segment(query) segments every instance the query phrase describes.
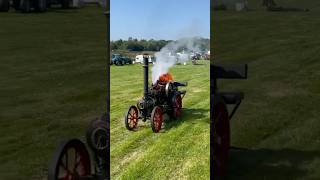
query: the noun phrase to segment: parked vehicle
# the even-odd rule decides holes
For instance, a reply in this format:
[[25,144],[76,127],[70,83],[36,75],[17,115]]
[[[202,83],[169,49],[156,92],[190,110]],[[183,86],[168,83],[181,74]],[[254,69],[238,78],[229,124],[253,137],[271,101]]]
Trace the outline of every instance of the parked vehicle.
[[120,57],[120,54],[113,54],[111,55],[110,64],[114,64],[115,57],[116,59],[119,55]]
[[205,60],[210,60],[210,54],[206,53],[204,54],[203,54],[201,58]]
[[193,60],[200,60],[201,54],[199,53],[191,53],[190,57],[192,61]]
[[123,57],[119,54],[112,54],[111,63],[112,64],[118,65],[131,64],[133,63],[132,59],[128,57]]
[[127,57],[122,57],[124,61],[123,60],[124,64],[132,64],[133,62],[133,60],[131,58]]
[[0,0],[0,12],[3,11],[8,12],[11,6],[12,7],[17,11],[18,11],[26,13],[35,11],[36,12],[44,12],[53,5],[56,6],[60,7],[64,9],[81,7],[83,3],[83,0]]
[[[134,62],[132,63],[136,64],[134,63],[138,63],[142,64],[143,62],[143,55],[137,55],[135,58]],[[148,62],[151,63],[153,63],[154,65],[155,61],[155,57],[154,56],[150,56],[149,54],[148,58]]]

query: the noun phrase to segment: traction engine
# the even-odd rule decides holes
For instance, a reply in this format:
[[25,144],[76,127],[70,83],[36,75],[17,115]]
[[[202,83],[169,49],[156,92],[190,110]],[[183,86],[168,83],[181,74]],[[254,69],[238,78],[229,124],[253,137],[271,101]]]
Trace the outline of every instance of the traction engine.
[[148,88],[148,56],[144,54],[144,61],[143,65],[144,71],[144,95],[142,99],[138,100],[137,104],[129,106],[128,110],[125,116],[125,125],[128,130],[133,130],[137,127],[139,118],[140,119],[145,122],[148,119],[150,119],[152,130],[156,133],[160,131],[163,123],[163,115],[168,114],[171,118],[176,119],[180,117],[182,112],[182,100],[186,93],[185,89],[180,91],[178,89],[179,86],[187,86],[187,83],[178,82],[174,81],[170,73],[168,73],[161,75],[157,82],[152,84],[150,88]]

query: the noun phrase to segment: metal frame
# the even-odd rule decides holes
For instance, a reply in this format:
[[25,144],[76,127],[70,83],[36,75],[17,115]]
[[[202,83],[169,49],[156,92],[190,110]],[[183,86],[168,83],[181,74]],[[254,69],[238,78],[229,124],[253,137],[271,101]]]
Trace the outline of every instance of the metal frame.
[[[242,65],[222,66],[212,64],[210,68],[211,86],[211,99],[213,100],[211,103],[211,125],[210,123],[211,131],[211,139],[210,144],[212,148],[211,152],[213,155],[210,160],[213,165],[211,171],[214,172],[214,178],[225,177],[227,169],[226,171],[228,157],[228,153],[230,146],[230,127],[229,122],[234,115],[238,109],[244,97],[243,92],[239,91],[231,92],[220,91],[218,88],[218,79],[246,79],[247,77],[248,66],[246,64]],[[227,105],[235,105],[230,113],[228,112]]]
[[[242,101],[243,97],[244,97],[242,92],[220,92],[218,88],[218,79],[247,79],[248,69],[247,63],[242,65],[231,65],[227,66],[215,65],[211,65],[211,77],[213,78],[212,93],[213,91],[214,100],[217,99],[217,101],[224,101],[226,105],[230,104],[235,105],[230,114],[229,115],[229,120],[232,120],[231,119],[239,107]],[[233,96],[234,96],[235,100],[236,101],[230,102],[232,103],[226,101],[225,99],[227,99],[226,94]]]

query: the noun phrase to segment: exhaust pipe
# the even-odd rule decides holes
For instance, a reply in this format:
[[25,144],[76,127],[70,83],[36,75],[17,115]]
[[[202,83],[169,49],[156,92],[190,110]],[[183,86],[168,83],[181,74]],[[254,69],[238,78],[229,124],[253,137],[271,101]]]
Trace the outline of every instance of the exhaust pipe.
[[146,98],[148,95],[148,56],[149,55],[145,54],[143,56],[143,60],[144,76],[144,97]]

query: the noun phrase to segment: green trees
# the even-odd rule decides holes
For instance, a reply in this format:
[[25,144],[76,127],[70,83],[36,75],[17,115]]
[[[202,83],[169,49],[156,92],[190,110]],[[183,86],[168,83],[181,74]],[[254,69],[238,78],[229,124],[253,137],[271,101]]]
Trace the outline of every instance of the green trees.
[[158,51],[163,47],[171,41],[165,40],[156,40],[152,39],[148,40],[143,39],[139,40],[135,38],[129,37],[128,40],[124,40],[120,39],[115,41],[111,41],[111,49],[114,50],[121,50],[140,51]]
[[[150,40],[141,39],[139,40],[135,38],[129,37],[128,40],[124,40],[120,39],[115,41],[111,41],[111,50],[121,50],[140,51],[158,51],[163,47],[169,43],[173,41],[171,40],[162,40],[148,39]],[[200,50],[207,50],[209,49],[210,41],[209,39],[201,38],[196,38],[194,41],[198,46]],[[186,47],[181,47],[181,50],[185,48]]]

